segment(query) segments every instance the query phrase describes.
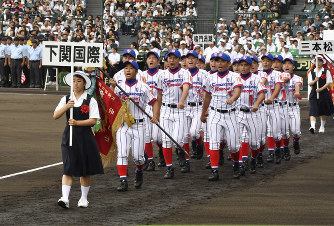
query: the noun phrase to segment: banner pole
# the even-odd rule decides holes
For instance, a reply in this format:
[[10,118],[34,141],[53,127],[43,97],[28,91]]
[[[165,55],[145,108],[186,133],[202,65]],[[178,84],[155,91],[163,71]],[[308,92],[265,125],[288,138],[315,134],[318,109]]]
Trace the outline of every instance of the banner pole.
[[[316,56],[316,77],[319,78],[318,73],[318,53]],[[319,89],[319,81],[317,81],[317,89]],[[319,99],[319,94],[317,91],[317,99]]]
[[[74,100],[73,95],[73,81],[74,67],[73,60],[71,63],[71,78],[70,85],[71,83],[70,88],[70,99],[73,100]],[[72,146],[73,129],[73,128],[74,127],[70,126],[70,131],[69,146]],[[70,119],[73,119],[73,108],[71,108],[70,111]]]

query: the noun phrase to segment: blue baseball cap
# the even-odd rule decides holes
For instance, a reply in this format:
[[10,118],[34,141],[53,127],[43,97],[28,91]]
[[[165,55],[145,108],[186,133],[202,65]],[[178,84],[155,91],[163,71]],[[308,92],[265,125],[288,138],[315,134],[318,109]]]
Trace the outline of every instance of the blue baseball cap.
[[237,58],[232,61],[232,65],[236,63],[239,63],[239,58]]
[[134,50],[130,49],[125,49],[123,53],[123,56],[127,54],[131,55],[132,56],[136,59],[136,52],[135,54]]
[[294,66],[294,61],[290,58],[285,58],[283,62],[284,64],[286,61],[290,61]]
[[220,59],[230,62],[231,60],[230,56],[228,54],[224,53],[222,54],[218,54],[217,58]]
[[213,53],[210,58],[210,60],[214,59],[218,57],[218,53]]
[[129,64],[131,64],[137,71],[139,68],[138,63],[137,62],[133,60],[128,60],[130,61],[126,61],[124,64],[124,67]]
[[198,58],[198,53],[196,51],[192,50],[188,51],[188,53],[186,55],[187,58],[189,55],[193,55],[194,57]]
[[261,58],[262,60],[265,56],[266,57],[270,60],[273,61],[274,59],[272,55],[273,54],[267,53],[266,53],[262,55]]
[[280,61],[282,64],[283,62],[283,57],[280,55],[275,55],[274,57],[274,61],[276,59]]
[[205,60],[204,56],[200,55],[199,55],[198,59],[205,63],[206,60]]
[[257,62],[258,64],[259,61],[257,57],[258,56],[251,56],[251,59]]
[[244,56],[239,59],[239,63],[241,63],[243,61],[249,64],[250,65],[252,65],[252,61],[251,57],[247,56]]
[[169,51],[168,51],[166,55],[167,57],[166,57],[167,59],[169,55],[173,54],[174,55],[179,58],[181,58],[181,54],[178,50],[174,49],[173,49]]
[[146,56],[147,56],[148,59],[149,55],[154,54],[157,58],[158,60],[159,58],[159,54],[157,52],[153,51],[149,51]]

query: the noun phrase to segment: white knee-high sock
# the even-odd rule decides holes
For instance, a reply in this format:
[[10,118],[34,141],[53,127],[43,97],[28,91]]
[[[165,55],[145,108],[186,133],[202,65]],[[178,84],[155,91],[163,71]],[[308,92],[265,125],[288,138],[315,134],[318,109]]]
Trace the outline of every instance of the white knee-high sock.
[[326,121],[327,120],[321,120],[321,127],[325,127]]
[[62,197],[68,200],[71,188],[71,186],[67,185],[62,185]]
[[315,128],[316,121],[310,121],[312,129],[313,128]]
[[81,190],[82,194],[81,199],[87,200],[87,196],[90,188],[90,186],[86,187],[85,186],[81,186]]

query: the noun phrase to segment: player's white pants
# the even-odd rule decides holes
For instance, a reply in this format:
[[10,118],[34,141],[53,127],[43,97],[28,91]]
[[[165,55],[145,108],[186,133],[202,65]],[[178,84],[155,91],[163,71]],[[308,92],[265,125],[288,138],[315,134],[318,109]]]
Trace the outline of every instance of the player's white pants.
[[184,142],[185,143],[189,143],[190,137],[194,141],[200,138],[200,129],[202,125],[202,121],[201,123],[200,118],[202,111],[202,106],[187,106],[186,110],[185,108],[185,113],[186,119],[184,129],[185,127]]
[[[171,108],[167,106],[162,106],[161,111],[160,124],[165,131],[172,136],[174,140],[182,146],[183,146],[184,137],[185,115],[185,110],[183,109]],[[162,133],[162,146],[165,148],[172,148],[172,143],[171,139],[167,137],[166,133]]]
[[118,151],[117,161],[117,165],[128,165],[128,158],[131,146],[132,153],[132,157],[136,165],[143,165],[145,161],[144,155],[145,139],[145,127],[144,122],[137,122],[130,127],[127,126],[126,122],[124,122],[123,126],[117,130],[116,135],[116,139]]
[[240,140],[239,129],[237,124],[235,111],[233,111],[226,113],[220,113],[214,110],[210,110],[209,121],[209,126],[210,146],[210,150],[219,150],[221,139],[226,136],[227,143],[230,151],[233,153],[239,152],[238,151],[240,147]]
[[289,106],[288,110],[289,120],[289,124],[292,135],[296,138],[300,138],[301,137],[300,124],[301,126],[300,115],[300,109],[298,104],[294,106]]
[[290,137],[289,132],[289,121],[288,108],[288,104],[285,104],[281,103],[280,108],[281,126],[281,134],[283,139],[286,139]]
[[[150,118],[147,117],[145,121],[145,143],[151,143],[152,139],[156,144],[161,144],[162,142],[162,133],[160,129],[155,124],[150,121]],[[153,108],[150,106],[149,105],[146,109],[146,111],[152,118],[153,114],[153,113],[151,109],[148,109],[148,107]]]
[[275,141],[280,141],[281,139],[281,124],[280,109],[280,105],[277,103],[272,103],[274,104],[267,105],[267,114],[268,118],[267,123],[267,136],[269,137],[273,137]]
[[267,110],[266,105],[262,106],[262,104],[257,112],[258,117],[259,131],[259,139],[260,145],[265,145],[266,143],[266,136],[267,118]]
[[248,113],[241,111],[240,110],[237,116],[237,120],[239,127],[239,134],[243,134],[246,129],[246,136],[244,137],[248,138],[250,145],[251,149],[255,150],[259,149],[260,145],[259,140],[259,129],[258,114],[254,112],[248,112]]

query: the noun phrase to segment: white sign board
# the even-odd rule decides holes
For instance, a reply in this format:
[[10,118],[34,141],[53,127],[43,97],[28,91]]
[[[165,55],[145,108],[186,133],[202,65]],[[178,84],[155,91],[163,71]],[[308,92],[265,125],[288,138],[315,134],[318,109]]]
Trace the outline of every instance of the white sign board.
[[88,43],[66,42],[61,42],[47,41],[43,42],[43,46],[42,53],[43,56],[42,60],[42,64],[48,66],[69,66],[92,67],[103,67],[103,43]]
[[199,45],[203,48],[204,48],[209,44],[211,44],[214,40],[215,42],[214,35],[212,34],[194,34],[193,37],[193,41],[195,45]]
[[309,55],[315,54],[313,55],[320,54],[327,54],[334,53],[334,40],[316,40],[312,41],[301,41],[299,47],[298,47],[300,55],[304,55],[311,54]]

